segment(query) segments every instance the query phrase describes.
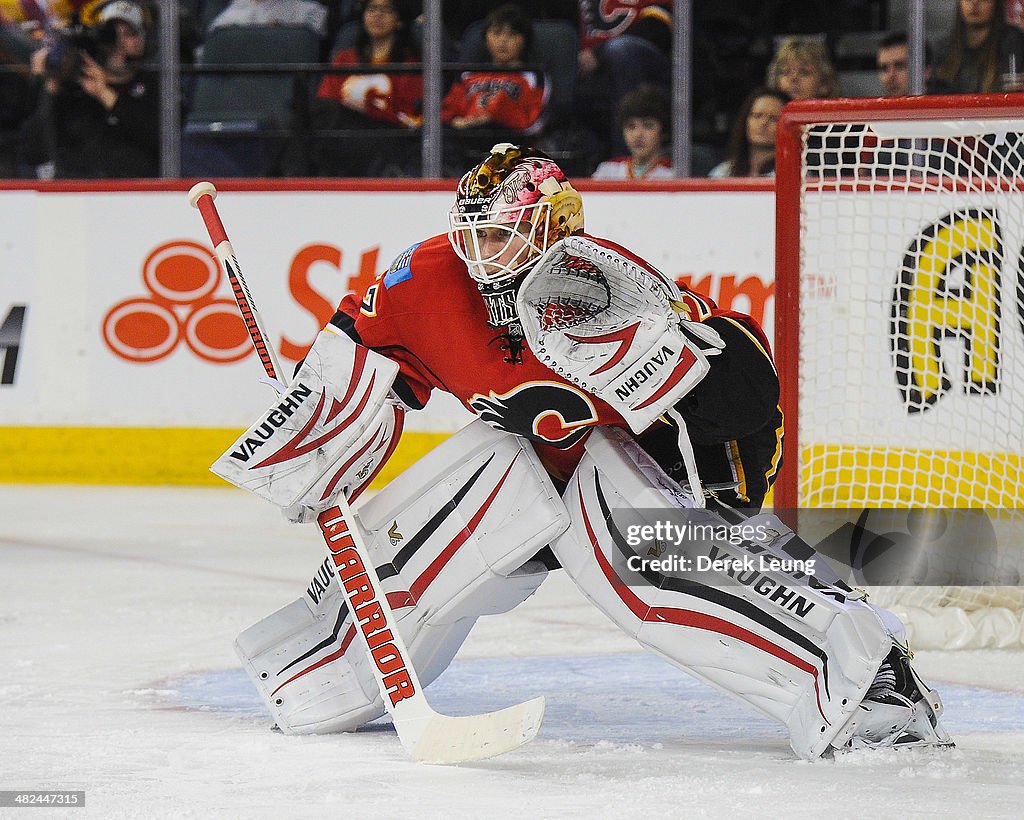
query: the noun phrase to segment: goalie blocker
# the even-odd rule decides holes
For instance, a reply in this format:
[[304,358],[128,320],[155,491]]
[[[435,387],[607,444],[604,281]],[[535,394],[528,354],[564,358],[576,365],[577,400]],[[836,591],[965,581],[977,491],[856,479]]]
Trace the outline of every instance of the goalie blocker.
[[403,427],[404,409],[389,392],[398,372],[398,364],[356,343],[331,325],[320,332],[288,389],[252,424],[210,468],[224,479],[281,507],[290,521],[311,522],[342,490],[352,502],[369,484],[396,448]]

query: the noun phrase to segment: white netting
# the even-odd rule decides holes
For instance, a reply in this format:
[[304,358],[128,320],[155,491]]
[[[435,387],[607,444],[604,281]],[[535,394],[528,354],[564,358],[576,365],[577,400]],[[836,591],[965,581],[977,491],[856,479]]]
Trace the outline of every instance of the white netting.
[[983,585],[965,586],[955,571],[943,586],[877,588],[871,598],[909,617],[919,645],[1005,645],[1020,641],[1024,588],[1015,581],[1024,557],[1024,266],[1024,121],[913,120],[898,122],[852,122],[808,126],[803,130],[800,270],[799,507],[982,509],[998,531],[998,549],[974,553],[970,536],[954,546],[964,554],[994,565]]

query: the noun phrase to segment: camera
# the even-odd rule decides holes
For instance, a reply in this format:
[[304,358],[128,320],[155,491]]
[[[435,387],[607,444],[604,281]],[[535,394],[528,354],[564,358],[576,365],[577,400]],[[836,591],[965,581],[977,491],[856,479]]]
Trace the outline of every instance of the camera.
[[62,31],[50,49],[45,62],[45,69],[48,76],[62,83],[74,82],[83,71],[83,53],[102,65],[116,43],[116,30],[111,20],[93,28],[78,24]]

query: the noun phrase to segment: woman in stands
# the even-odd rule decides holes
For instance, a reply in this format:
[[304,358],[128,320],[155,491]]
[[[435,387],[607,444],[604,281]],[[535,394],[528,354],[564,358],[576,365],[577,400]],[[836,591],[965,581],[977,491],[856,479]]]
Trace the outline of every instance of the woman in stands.
[[708,172],[710,178],[774,176],[775,167],[776,127],[782,109],[790,98],[783,92],[776,89],[764,87],[755,90],[747,97],[734,121],[728,145],[728,158]]
[[[419,72],[380,72],[371,73],[339,73],[326,75],[319,87],[313,113],[313,125],[319,132],[326,129],[350,132],[336,137],[322,135],[318,138],[314,155],[320,175],[356,176],[402,175],[402,169],[398,164],[406,141],[381,133],[381,130],[411,129],[420,127],[423,90],[422,77]],[[402,0],[366,0],[359,15],[354,45],[337,51],[332,59],[333,66],[367,66],[403,63],[416,63],[420,61],[411,32],[414,10]]]
[[767,85],[783,92],[794,100],[838,97],[840,89],[836,70],[823,44],[815,40],[794,37],[786,40],[780,45],[767,71]]
[[[779,46],[767,72],[767,86],[782,92],[793,100],[832,98],[840,96],[840,91],[837,72],[823,43],[817,40],[792,37],[783,41]],[[807,163],[809,172],[816,175],[829,176],[833,175],[835,167],[849,159],[849,155],[842,154],[839,138],[813,133],[808,135]]]
[[1004,75],[1024,75],[1024,32],[1007,23],[1004,0],[957,0],[957,12],[951,33],[939,43],[936,77],[950,85],[953,93],[989,93],[1016,89],[1016,80],[1005,81]]

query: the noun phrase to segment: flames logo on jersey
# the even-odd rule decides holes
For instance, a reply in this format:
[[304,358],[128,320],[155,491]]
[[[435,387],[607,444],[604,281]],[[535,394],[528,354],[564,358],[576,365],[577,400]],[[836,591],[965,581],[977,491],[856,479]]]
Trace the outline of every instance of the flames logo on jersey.
[[587,395],[571,386],[554,382],[529,382],[503,394],[474,395],[468,403],[482,420],[498,429],[523,436],[531,440],[547,443],[559,449],[569,449],[587,433],[587,427],[598,420],[597,410]]

